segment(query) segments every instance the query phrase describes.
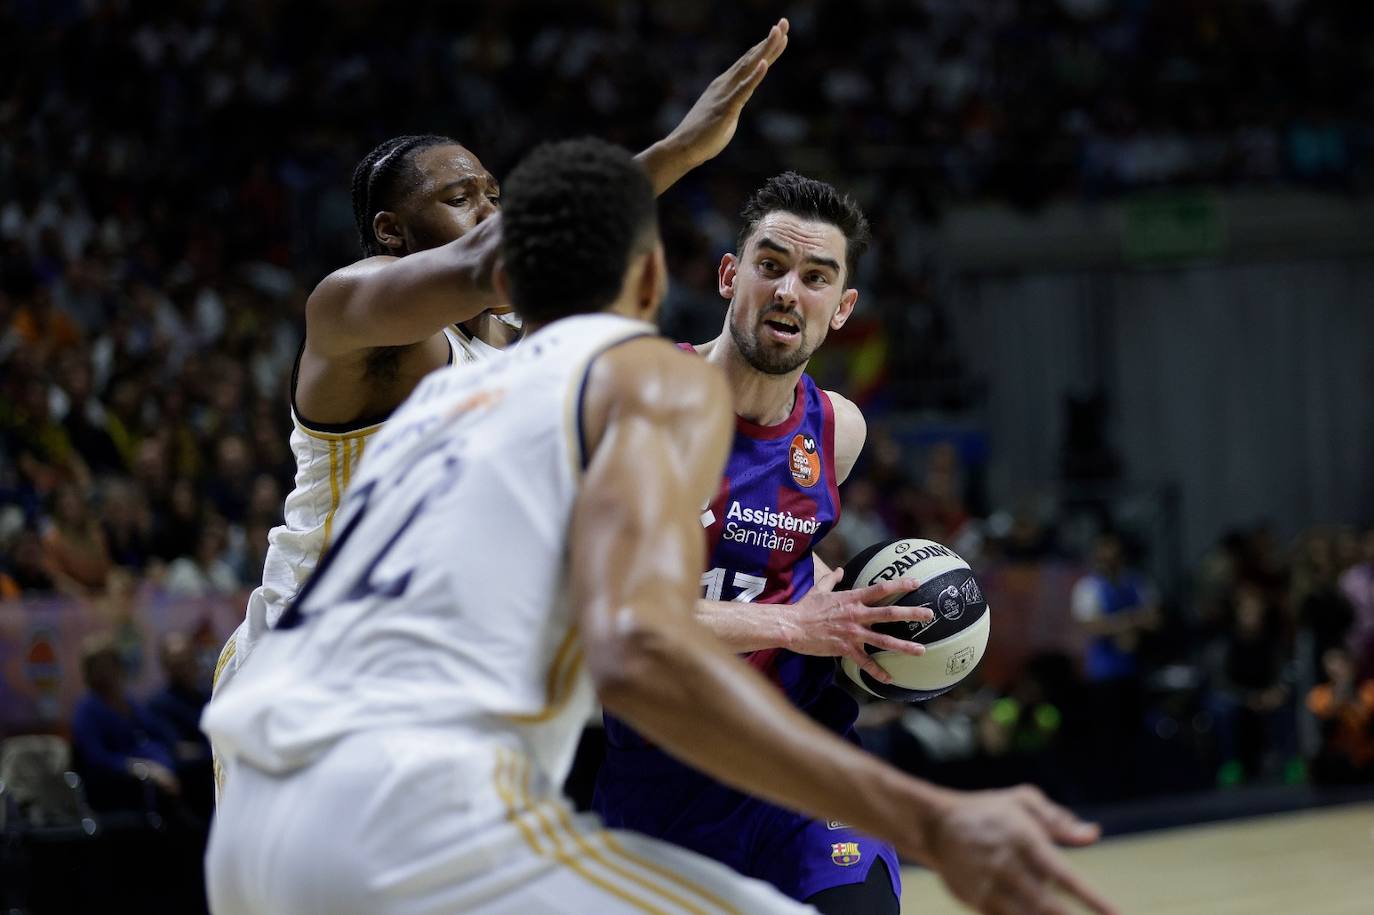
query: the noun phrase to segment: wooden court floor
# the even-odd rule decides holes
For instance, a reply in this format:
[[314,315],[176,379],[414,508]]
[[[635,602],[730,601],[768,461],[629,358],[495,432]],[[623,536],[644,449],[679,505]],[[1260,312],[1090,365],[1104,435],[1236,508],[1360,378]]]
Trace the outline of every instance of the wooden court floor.
[[[1072,864],[1128,915],[1374,915],[1374,803],[1332,808],[1170,830],[1106,840],[1093,847],[1068,853]],[[953,900],[932,873],[905,868],[902,915],[951,915],[968,911]]]

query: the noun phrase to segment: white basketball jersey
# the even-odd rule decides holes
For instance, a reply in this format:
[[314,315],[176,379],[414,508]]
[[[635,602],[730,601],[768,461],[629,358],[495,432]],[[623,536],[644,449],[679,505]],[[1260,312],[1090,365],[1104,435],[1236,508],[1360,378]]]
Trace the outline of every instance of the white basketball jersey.
[[655,332],[648,324],[604,314],[567,318],[544,328],[514,349],[476,365],[429,374],[366,447],[366,464],[354,470],[349,491],[332,522],[332,545],[296,601],[256,649],[257,658],[212,700],[201,724],[223,753],[270,772],[285,772],[308,764],[342,737],[362,731],[402,727],[440,727],[476,741],[486,734],[516,735],[553,785],[562,784],[593,699],[565,592],[567,531],[581,470],[580,393],[587,366],[596,355],[621,341]]
[[[246,660],[263,633],[274,626],[286,606],[309,577],[332,534],[334,515],[372,436],[383,427],[381,422],[342,432],[325,431],[303,422],[292,408],[291,415],[293,426],[289,441],[296,465],[295,486],[285,500],[283,523],[269,531],[269,545],[265,560],[262,583],[250,596],[245,619],[222,654],[215,673],[215,686]],[[443,329],[450,346],[450,365],[471,364],[501,351],[453,326]]]

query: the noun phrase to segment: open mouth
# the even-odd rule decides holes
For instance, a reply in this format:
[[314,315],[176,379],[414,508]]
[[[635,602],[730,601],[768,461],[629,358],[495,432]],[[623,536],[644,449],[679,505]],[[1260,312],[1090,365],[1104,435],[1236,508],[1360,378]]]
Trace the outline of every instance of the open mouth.
[[797,337],[800,333],[800,325],[795,319],[786,316],[776,315],[765,319],[763,323],[776,338],[787,340]]

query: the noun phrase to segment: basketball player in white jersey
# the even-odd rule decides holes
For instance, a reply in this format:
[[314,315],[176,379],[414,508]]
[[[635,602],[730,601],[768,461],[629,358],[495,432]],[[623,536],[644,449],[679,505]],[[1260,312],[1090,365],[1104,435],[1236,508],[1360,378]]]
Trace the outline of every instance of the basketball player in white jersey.
[[[271,530],[262,583],[251,595],[245,619],[223,648],[214,674],[214,690],[222,689],[311,573],[322,548],[333,537],[335,515],[355,469],[385,419],[427,373],[442,366],[482,359],[516,339],[520,327],[501,314],[489,273],[499,241],[499,190],[495,180],[470,151],[445,136],[406,136],[384,142],[363,159],[353,175],[353,204],[365,258],[324,278],[307,301],[305,338],[291,380],[291,442],[297,468],[295,486],[285,501],[284,524]],[[709,86],[673,132],[638,156],[660,194],[693,168],[718,154],[732,138],[742,108],[787,44],[788,21],[784,19]]]
[[338,532],[309,583],[257,649],[258,657],[212,700],[202,724],[226,752],[230,771],[207,854],[208,893],[216,915],[248,913],[751,913],[804,912],[808,908],[713,861],[639,835],[602,829],[593,815],[574,815],[558,794],[594,697],[672,753],[744,790],[817,816],[842,818],[895,843],[905,854],[938,870],[959,896],[987,913],[1064,912],[1051,890],[1067,889],[1105,914],[1113,910],[1084,889],[1050,846],[1087,828],[1050,802],[945,791],[902,774],[818,727],[692,618],[704,556],[699,507],[717,487],[734,425],[729,390],[717,369],[657,338],[651,323],[666,285],[650,180],[626,153],[597,140],[543,146],[510,176],[499,279],[530,332],[521,346],[475,366],[431,373],[377,435],[337,517]]

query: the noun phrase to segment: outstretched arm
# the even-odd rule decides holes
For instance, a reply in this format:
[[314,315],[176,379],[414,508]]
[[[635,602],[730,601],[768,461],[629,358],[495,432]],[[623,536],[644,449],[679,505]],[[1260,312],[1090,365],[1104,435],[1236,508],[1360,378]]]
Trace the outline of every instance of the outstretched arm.
[[373,256],[336,271],[319,283],[307,302],[307,343],[313,354],[330,358],[378,347],[403,346],[424,341],[448,325],[465,321],[500,303],[491,282],[500,247],[500,217],[498,213],[453,242],[402,257]]
[[[454,242],[403,257],[379,256],[365,259],[335,272],[320,283],[307,302],[308,345],[313,355],[329,359],[379,347],[411,345],[425,340],[449,324],[461,323],[501,304],[491,285],[491,275],[500,247],[499,213]],[[689,171],[717,155],[733,138],[741,111],[787,43],[788,21],[782,18],[767,35],[710,84],[674,131],[638,155],[649,176],[659,195]]]
[[938,868],[956,895],[986,912],[1042,910],[1056,886],[1067,888],[1102,914],[1114,911],[1081,885],[1052,847],[1053,840],[1086,843],[1097,833],[1031,790],[999,795],[959,795],[906,776],[825,730],[787,702],[778,691],[691,620],[704,554],[698,508],[717,487],[730,437],[730,398],[723,380],[709,365],[676,352],[662,340],[625,343],[599,358],[588,379],[583,420],[591,457],[574,510],[570,533],[570,592],[591,673],[604,706],[689,764],[740,789],[813,816],[840,818],[895,843],[902,853]]
[[788,20],[784,18],[772,27],[765,38],[747,51],[729,68],[712,81],[677,127],[666,137],[651,146],[636,157],[649,175],[656,194],[662,194],[688,172],[716,156],[728,145],[736,130],[741,111],[763,79],[768,69],[787,46]]

